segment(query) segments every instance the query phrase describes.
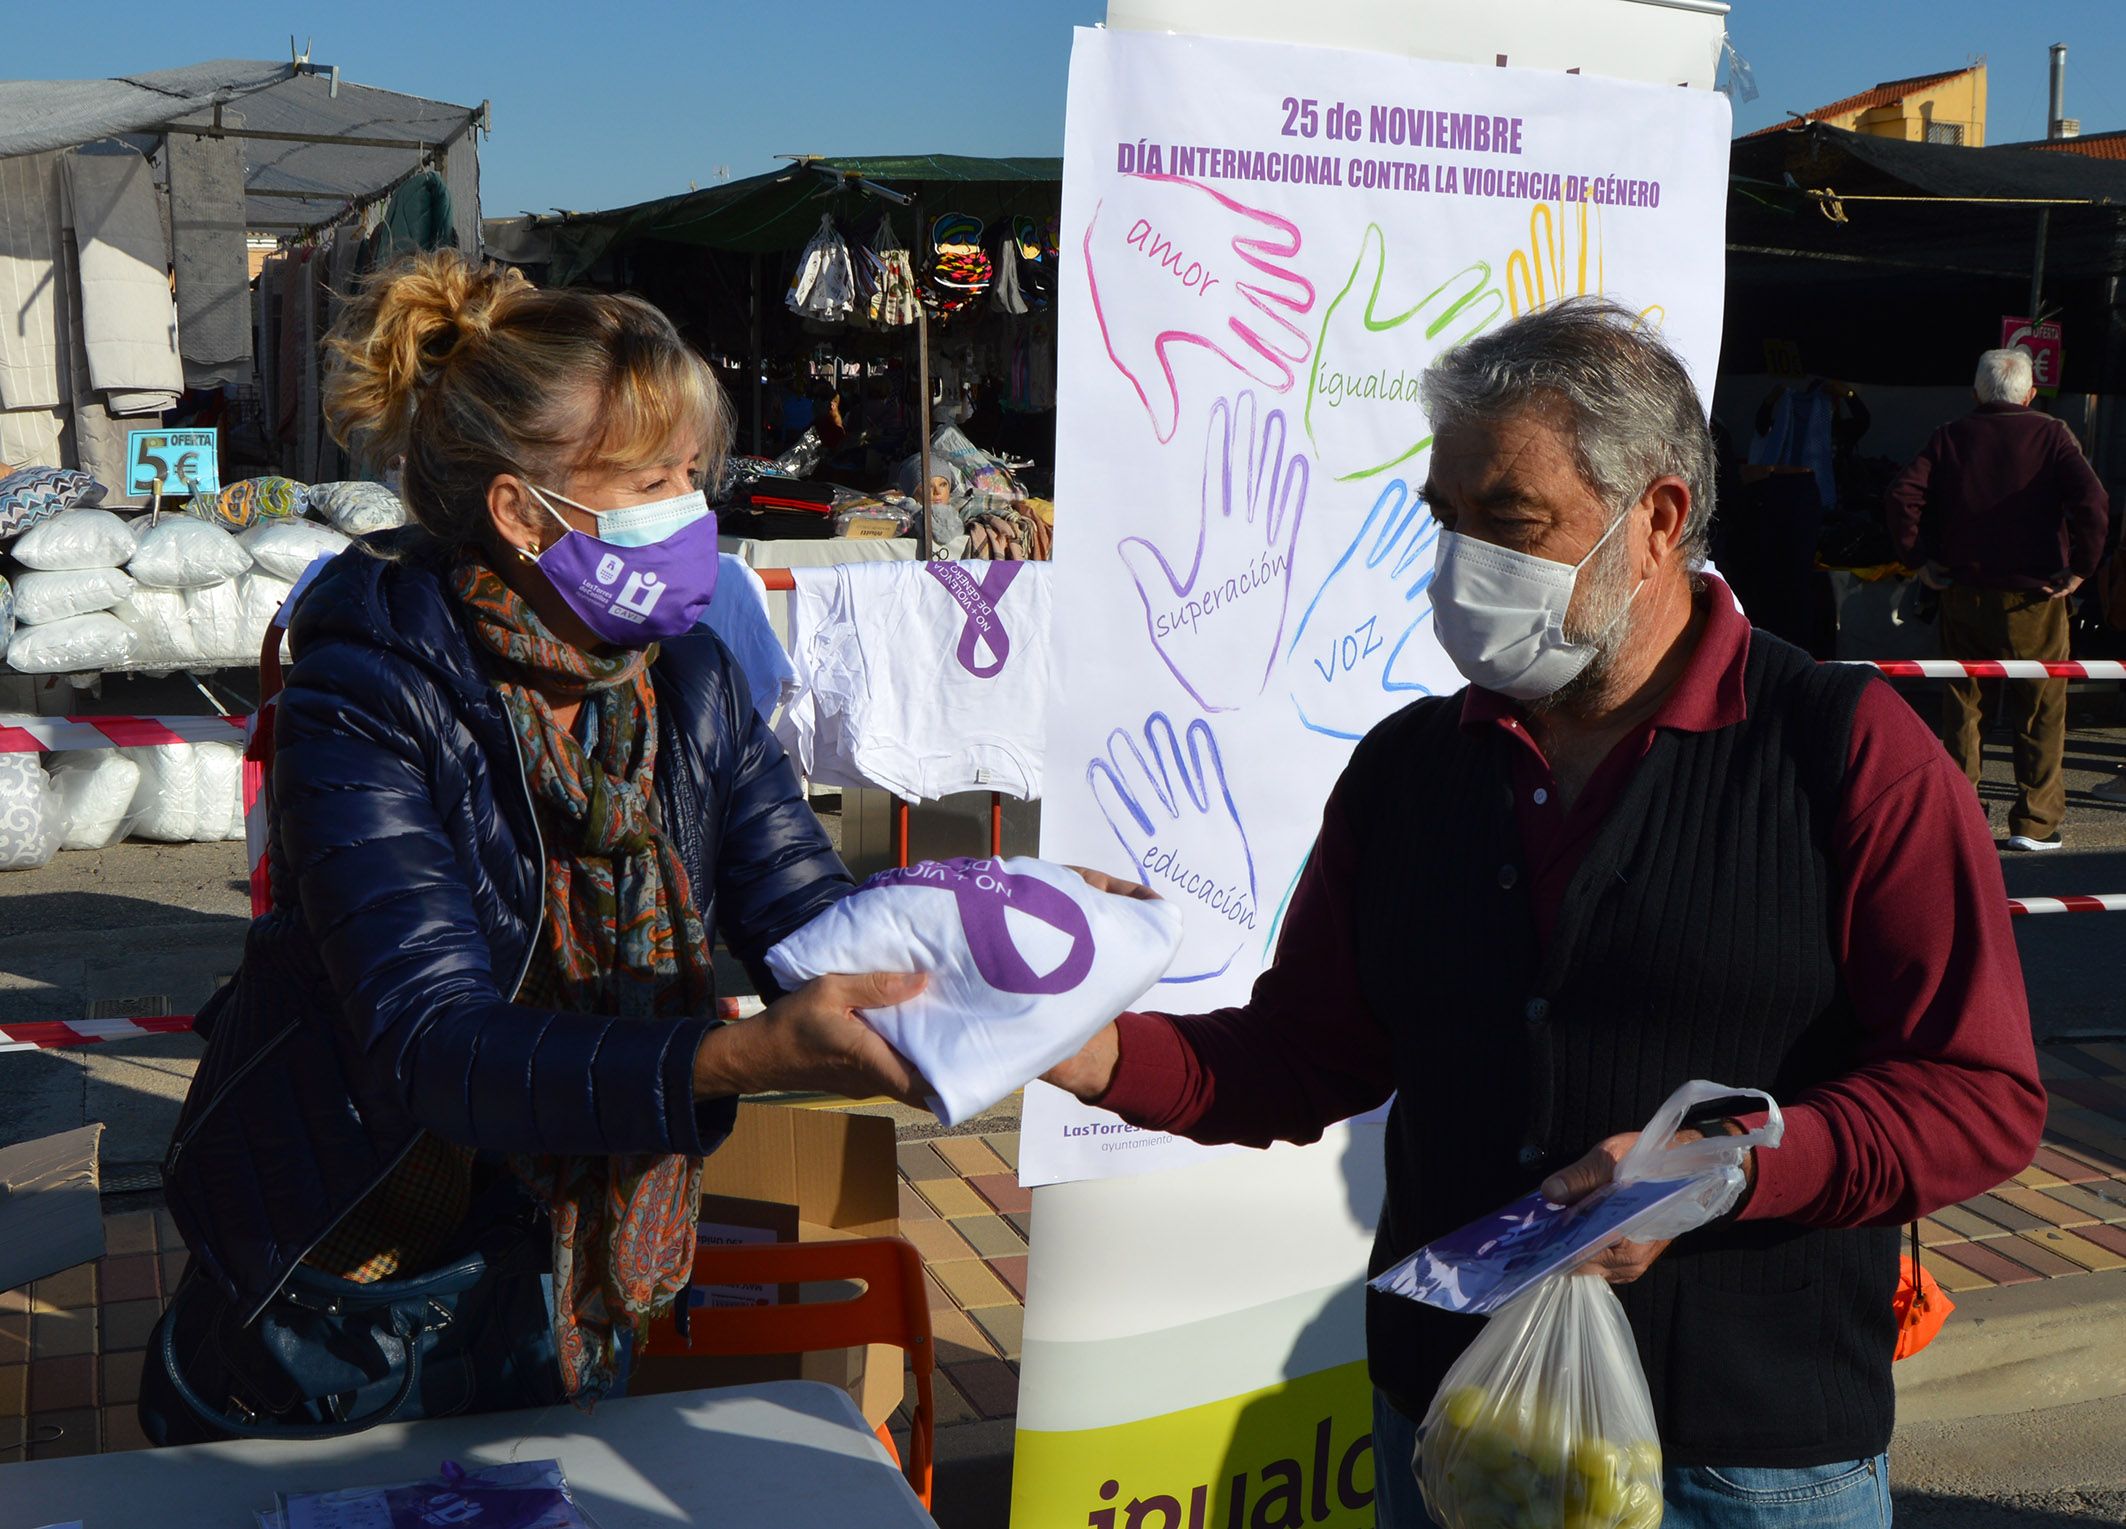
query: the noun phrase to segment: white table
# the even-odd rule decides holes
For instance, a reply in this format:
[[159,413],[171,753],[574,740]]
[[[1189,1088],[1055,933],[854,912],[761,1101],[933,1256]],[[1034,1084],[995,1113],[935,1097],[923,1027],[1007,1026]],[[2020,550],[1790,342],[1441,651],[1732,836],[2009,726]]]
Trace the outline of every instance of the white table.
[[579,1503],[602,1529],[670,1529],[686,1523],[736,1529],[932,1528],[930,1519],[845,1392],[817,1382],[789,1381],[612,1401],[588,1416],[571,1407],[392,1425],[327,1443],[232,1442],[0,1466],[0,1529],[22,1529],[79,1519],[87,1529],[247,1529],[281,1490],[326,1490],[435,1476],[446,1459],[471,1467],[513,1460],[558,1459]]
[[791,539],[767,540],[721,536],[718,550],[735,555],[753,568],[818,567],[857,562],[914,560],[917,552],[917,540],[913,537],[872,540],[841,538]]

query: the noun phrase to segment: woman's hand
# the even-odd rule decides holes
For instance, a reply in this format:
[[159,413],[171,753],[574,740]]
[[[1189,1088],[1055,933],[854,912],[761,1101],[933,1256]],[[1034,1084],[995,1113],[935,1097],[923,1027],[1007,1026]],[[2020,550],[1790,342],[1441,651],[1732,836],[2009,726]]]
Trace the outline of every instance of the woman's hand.
[[927,1085],[910,1064],[855,1013],[859,1008],[883,1008],[907,1001],[922,991],[928,979],[911,973],[824,976],[773,1002],[761,1014],[717,1027],[705,1037],[695,1058],[694,1083],[697,1097],[719,1097],[770,1092],[821,1092],[857,1099],[886,1095],[906,1104],[926,1108]]

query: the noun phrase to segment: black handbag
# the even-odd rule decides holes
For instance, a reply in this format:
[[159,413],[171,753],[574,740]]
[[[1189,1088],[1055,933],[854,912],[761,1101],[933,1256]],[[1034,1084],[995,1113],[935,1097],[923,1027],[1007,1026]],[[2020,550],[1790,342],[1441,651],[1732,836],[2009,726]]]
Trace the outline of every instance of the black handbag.
[[549,1405],[564,1399],[541,1272],[550,1261],[545,1218],[519,1191],[509,1213],[484,1220],[463,1251],[431,1271],[409,1278],[358,1284],[300,1265],[254,1320],[194,1261],[149,1341],[138,1408],[143,1430],[158,1445],[236,1438],[320,1439],[355,1433],[384,1423]]

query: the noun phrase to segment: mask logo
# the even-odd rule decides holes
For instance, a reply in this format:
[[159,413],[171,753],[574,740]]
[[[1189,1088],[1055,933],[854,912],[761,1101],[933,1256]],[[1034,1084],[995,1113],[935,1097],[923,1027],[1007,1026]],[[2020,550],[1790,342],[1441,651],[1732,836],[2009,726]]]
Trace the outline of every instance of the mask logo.
[[666,587],[653,572],[641,572],[632,576],[615,601],[615,607],[645,616],[653,612]]
[[607,553],[598,563],[595,576],[600,584],[609,586],[619,579],[625,566],[620,558]]

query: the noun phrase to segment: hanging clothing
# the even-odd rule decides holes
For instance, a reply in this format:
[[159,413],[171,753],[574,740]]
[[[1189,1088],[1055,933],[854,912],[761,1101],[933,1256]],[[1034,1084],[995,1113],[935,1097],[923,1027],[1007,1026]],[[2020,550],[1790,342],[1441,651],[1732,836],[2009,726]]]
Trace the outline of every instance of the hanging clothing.
[[191,388],[250,382],[252,356],[244,165],[239,141],[171,132],[167,140],[176,296],[185,382]]
[[66,236],[61,152],[0,159],[0,408],[10,411],[57,408],[67,400],[62,378],[73,297],[61,280],[60,250]]
[[170,255],[161,206],[148,161],[128,144],[100,143],[81,147],[65,156],[63,181],[69,225],[80,272],[81,328],[91,387],[116,415],[158,414],[173,406],[186,385],[178,340],[178,317],[168,278]]
[[452,197],[446,181],[433,170],[421,170],[406,181],[390,197],[377,231],[375,264],[386,264],[400,255],[455,246],[457,242]]

